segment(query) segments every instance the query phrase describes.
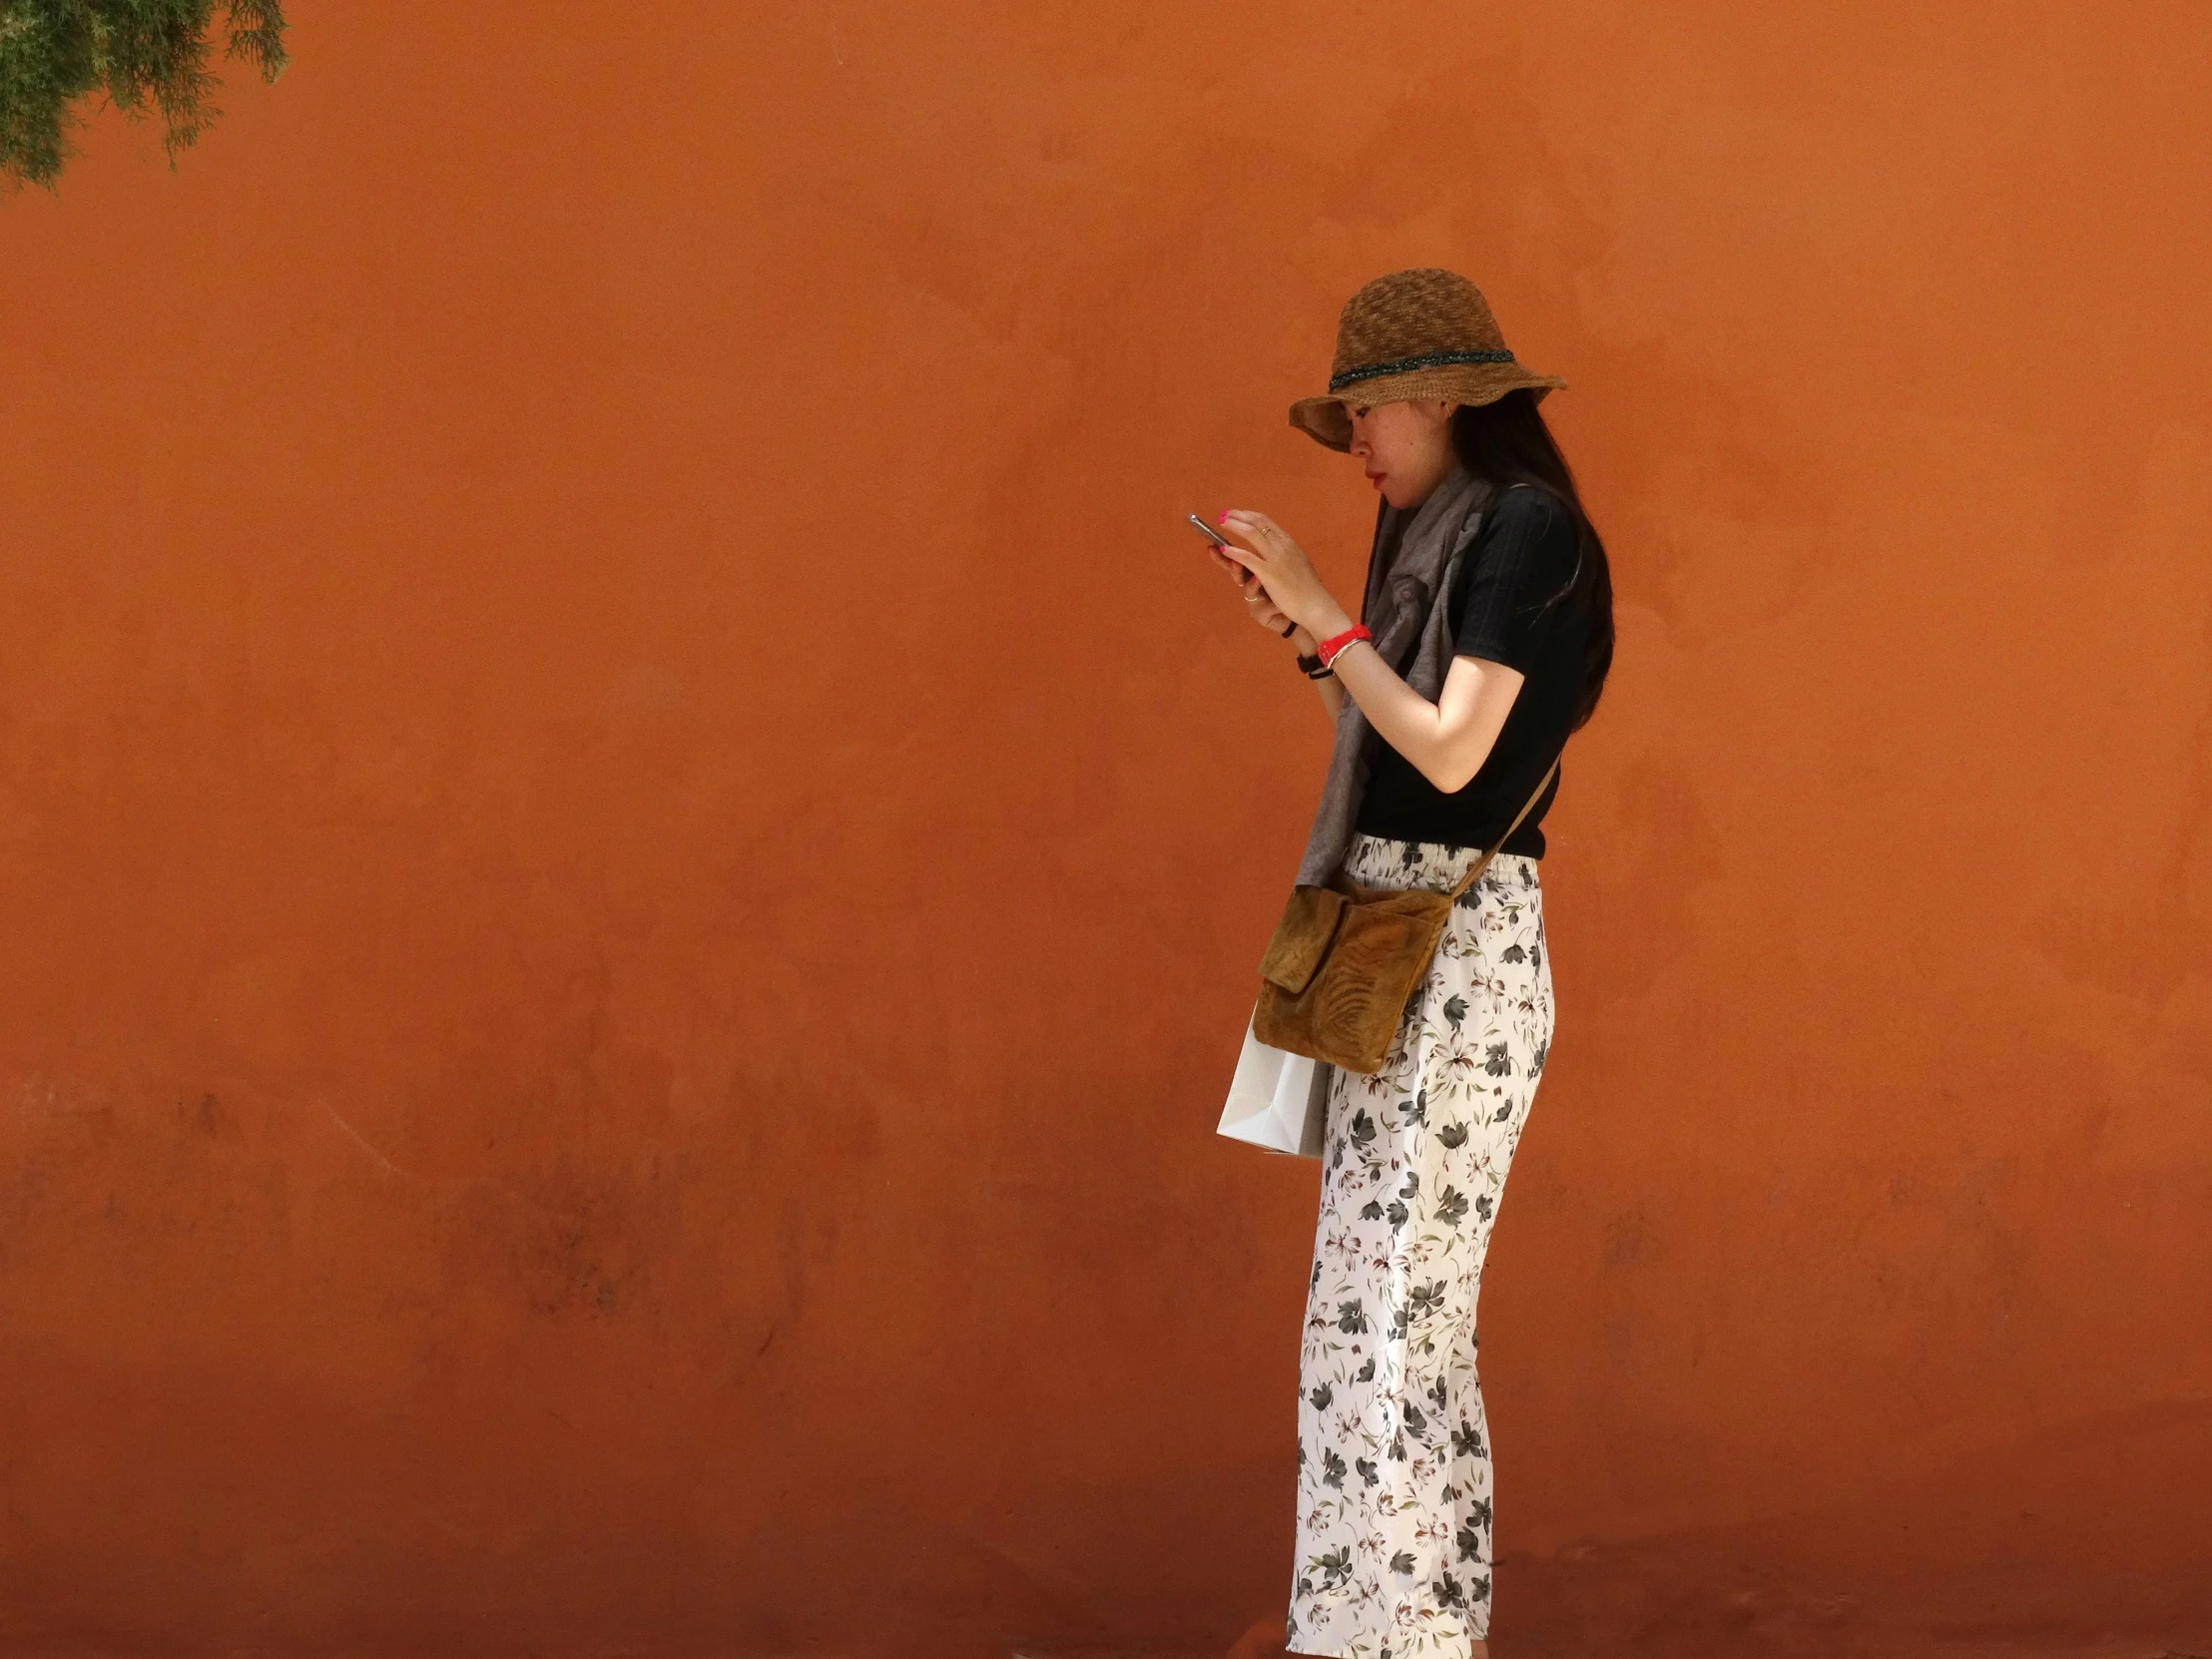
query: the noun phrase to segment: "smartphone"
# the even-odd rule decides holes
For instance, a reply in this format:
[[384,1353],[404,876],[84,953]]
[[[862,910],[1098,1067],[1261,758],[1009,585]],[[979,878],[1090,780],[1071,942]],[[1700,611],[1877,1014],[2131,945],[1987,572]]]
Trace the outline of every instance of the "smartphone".
[[1219,547],[1226,548],[1231,545],[1219,532],[1194,513],[1187,515],[1189,521]]

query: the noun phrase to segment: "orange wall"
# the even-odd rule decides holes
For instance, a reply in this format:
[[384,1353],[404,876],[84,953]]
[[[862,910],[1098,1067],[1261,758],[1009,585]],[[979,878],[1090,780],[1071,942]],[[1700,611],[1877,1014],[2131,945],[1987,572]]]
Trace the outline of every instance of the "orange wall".
[[1443,263],[1485,286],[1516,349],[1573,384],[1549,404],[1614,553],[1621,652],[1603,709],[1570,750],[1545,865],[1560,1027],[1490,1259],[1482,1337],[1500,1464],[1500,1638],[1804,1627],[2212,1634],[2212,459],[2206,8],[2183,3],[1270,5],[349,6],[299,0],[284,80],[229,79],[225,121],[170,174],[153,131],[104,116],[59,190],[0,206],[0,1640],[460,1650],[995,1652],[1020,1633],[1182,1633],[1227,1645],[1288,1589],[1296,1345],[1317,1177],[1212,1134],[1263,943],[1303,839],[1327,738],[1306,691],[1203,564],[1182,512],[1261,507],[1357,593],[1374,497],[1283,413],[1326,375],[1341,301],[1383,270]]

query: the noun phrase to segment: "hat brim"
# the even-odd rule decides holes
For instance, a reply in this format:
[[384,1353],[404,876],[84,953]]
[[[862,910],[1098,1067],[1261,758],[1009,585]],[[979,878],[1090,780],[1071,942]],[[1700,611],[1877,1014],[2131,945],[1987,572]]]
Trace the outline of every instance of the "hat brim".
[[1539,401],[1551,389],[1563,389],[1567,382],[1561,377],[1538,374],[1516,363],[1456,364],[1386,375],[1355,383],[1342,391],[1299,399],[1290,406],[1289,422],[1329,448],[1347,452],[1353,432],[1349,406],[1414,399],[1444,398],[1461,405],[1480,405],[1523,387],[1531,389]]

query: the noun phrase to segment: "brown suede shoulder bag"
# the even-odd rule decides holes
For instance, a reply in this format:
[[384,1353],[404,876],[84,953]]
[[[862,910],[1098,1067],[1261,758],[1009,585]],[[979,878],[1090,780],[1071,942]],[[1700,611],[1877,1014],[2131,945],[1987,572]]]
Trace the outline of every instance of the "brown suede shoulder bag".
[[1251,1028],[1259,1042],[1369,1076],[1381,1071],[1413,991],[1427,969],[1454,904],[1470,888],[1543,794],[1559,764],[1557,757],[1497,844],[1482,855],[1449,890],[1373,888],[1338,872],[1327,885],[1296,885],[1261,962],[1262,985]]

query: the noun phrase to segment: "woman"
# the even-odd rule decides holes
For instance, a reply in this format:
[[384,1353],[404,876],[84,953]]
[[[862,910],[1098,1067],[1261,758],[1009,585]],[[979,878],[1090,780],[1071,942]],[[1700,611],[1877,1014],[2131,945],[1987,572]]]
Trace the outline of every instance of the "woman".
[[1241,542],[1212,556],[1235,579],[1252,620],[1294,640],[1338,737],[1299,880],[1323,882],[1338,867],[1368,886],[1448,888],[1493,846],[1499,852],[1458,903],[1378,1075],[1335,1071],[1330,1080],[1321,1206],[1302,1351],[1298,1536],[1288,1651],[1376,1659],[1485,1655],[1491,1596],[1491,1467],[1476,1366],[1475,1300],[1489,1231],[1554,1030],[1538,874],[1555,758],[1593,711],[1613,657],[1609,564],[1536,403],[1561,381],[1516,364],[1475,285],[1447,271],[1419,268],[1377,278],[1344,306],[1329,393],[1292,405],[1292,424],[1359,460],[1382,497],[1359,628],[1287,533],[1258,511],[1229,510],[1219,522]]

